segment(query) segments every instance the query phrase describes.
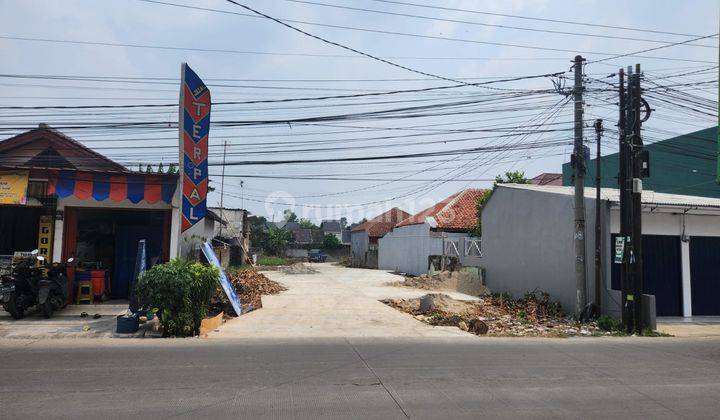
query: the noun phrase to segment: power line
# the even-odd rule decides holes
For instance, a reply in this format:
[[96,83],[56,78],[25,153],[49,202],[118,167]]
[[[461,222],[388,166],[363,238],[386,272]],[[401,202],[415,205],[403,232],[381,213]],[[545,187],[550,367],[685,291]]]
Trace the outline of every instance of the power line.
[[[662,44],[669,44],[673,41],[668,41],[652,39],[627,37],[601,34],[582,33],[556,30],[521,27],[499,24],[492,24],[488,23],[454,19],[443,18],[404,13],[392,12],[384,10],[380,10],[331,4],[313,1],[303,0],[284,0],[289,2],[341,9],[396,16],[436,21],[458,23],[480,26],[523,31],[587,37],[622,40],[657,43]],[[717,49],[718,45],[688,44],[693,46],[707,48]]]
[[378,2],[385,3],[426,8],[449,11],[456,11],[484,15],[502,17],[506,17],[518,19],[567,24],[570,25],[594,27],[609,29],[617,29],[629,31],[662,34],[678,36],[695,37],[700,35],[664,31],[652,29],[628,27],[613,25],[609,25],[585,22],[571,21],[556,19],[525,16],[492,12],[446,7],[391,0],[369,0]]

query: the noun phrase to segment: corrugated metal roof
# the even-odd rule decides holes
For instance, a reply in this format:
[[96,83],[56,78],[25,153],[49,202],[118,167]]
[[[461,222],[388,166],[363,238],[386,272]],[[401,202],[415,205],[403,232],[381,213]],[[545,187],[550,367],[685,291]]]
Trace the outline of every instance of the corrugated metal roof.
[[[663,193],[646,190],[642,194],[642,203],[649,205],[684,207],[711,208],[715,209],[720,207],[720,199],[705,197]],[[537,185],[531,184],[499,184],[498,187],[503,188],[523,189],[556,194],[569,195],[574,195],[574,188],[567,186]],[[601,188],[601,198],[612,203],[619,203],[619,190],[610,188]],[[584,192],[585,198],[595,198],[596,191],[594,187],[586,187]]]

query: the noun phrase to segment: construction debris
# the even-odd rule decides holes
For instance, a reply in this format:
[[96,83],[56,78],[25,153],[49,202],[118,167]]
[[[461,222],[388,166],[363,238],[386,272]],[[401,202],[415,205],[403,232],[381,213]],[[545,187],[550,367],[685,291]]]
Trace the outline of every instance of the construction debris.
[[[230,275],[229,279],[240,299],[242,308],[242,314],[262,307],[261,295],[273,295],[281,292],[287,290],[283,285],[270,279],[253,269],[236,272]],[[223,289],[219,286],[211,302],[211,313],[218,313],[223,312],[230,315],[236,314]]]
[[317,270],[301,262],[300,262],[287,266],[280,267],[280,271],[285,274],[293,275],[300,274],[314,274],[319,272]]
[[391,283],[394,286],[400,286],[416,288],[427,290],[446,291],[455,291],[474,296],[482,296],[490,293],[488,288],[482,284],[482,280],[478,274],[468,271],[441,271],[430,275],[408,276],[402,281]]
[[414,299],[389,299],[381,302],[412,315],[417,319],[434,326],[454,326],[477,335],[504,336],[528,336],[551,337],[584,336],[608,334],[600,330],[595,323],[580,323],[566,316],[558,302],[551,301],[548,293],[530,293],[518,300],[506,295],[491,295],[483,297],[480,301],[460,301],[443,294],[430,294]]

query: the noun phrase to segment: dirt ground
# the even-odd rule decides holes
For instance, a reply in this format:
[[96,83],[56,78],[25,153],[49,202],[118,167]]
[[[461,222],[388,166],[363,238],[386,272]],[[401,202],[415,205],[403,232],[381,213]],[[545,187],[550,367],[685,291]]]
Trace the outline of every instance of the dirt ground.
[[594,323],[581,324],[565,316],[560,305],[551,301],[548,295],[540,293],[530,294],[520,299],[512,299],[498,295],[482,297],[479,301],[469,302],[456,300],[444,294],[436,293],[413,299],[391,299],[383,300],[384,303],[401,311],[412,315],[417,319],[431,325],[456,326],[462,330],[479,335],[502,336],[522,336],[555,337],[605,335]]
[[454,291],[473,296],[482,296],[490,293],[489,289],[484,285],[479,277],[468,272],[454,271],[443,271],[431,275],[411,276],[407,276],[401,281],[394,282],[390,285],[397,286],[414,288],[418,289],[440,291]]

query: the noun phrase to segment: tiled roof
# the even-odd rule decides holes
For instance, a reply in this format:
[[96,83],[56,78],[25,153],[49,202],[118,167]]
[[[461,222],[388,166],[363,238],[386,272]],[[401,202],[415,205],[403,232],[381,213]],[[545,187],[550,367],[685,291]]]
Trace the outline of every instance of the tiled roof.
[[352,229],[353,232],[362,231],[367,231],[369,237],[382,237],[391,230],[396,224],[410,216],[410,214],[396,207],[395,207],[366,222],[359,225]]
[[437,228],[441,230],[462,231],[468,231],[475,227],[477,223],[477,199],[488,191],[483,189],[466,189],[453,195],[430,207],[402,221],[395,226],[399,227],[424,223],[428,218],[432,218]]
[[4,166],[23,167],[35,167],[93,171],[116,172],[126,173],[130,172],[127,168],[91,149],[59,131],[44,126],[40,128],[30,130],[10,138],[0,141],[0,164]]
[[537,185],[551,185],[562,186],[562,173],[542,173],[535,177],[530,180],[531,183]]

